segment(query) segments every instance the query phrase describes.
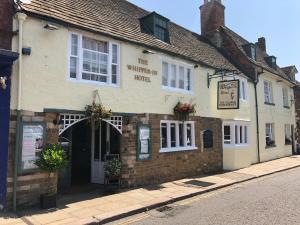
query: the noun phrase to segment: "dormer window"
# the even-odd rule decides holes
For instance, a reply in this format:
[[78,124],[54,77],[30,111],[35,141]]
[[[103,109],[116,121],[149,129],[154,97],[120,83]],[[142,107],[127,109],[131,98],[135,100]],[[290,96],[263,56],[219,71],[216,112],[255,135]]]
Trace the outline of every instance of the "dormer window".
[[153,35],[160,40],[168,43],[170,42],[169,33],[169,20],[166,18],[160,15],[155,12],[152,13],[142,18],[141,19],[142,31],[149,34]]
[[276,57],[272,56],[267,57],[265,59],[266,61],[269,65],[271,67],[274,69],[276,69],[277,64],[276,63]]
[[251,44],[247,44],[243,46],[246,53],[248,57],[256,61],[256,46],[254,44],[250,43]]

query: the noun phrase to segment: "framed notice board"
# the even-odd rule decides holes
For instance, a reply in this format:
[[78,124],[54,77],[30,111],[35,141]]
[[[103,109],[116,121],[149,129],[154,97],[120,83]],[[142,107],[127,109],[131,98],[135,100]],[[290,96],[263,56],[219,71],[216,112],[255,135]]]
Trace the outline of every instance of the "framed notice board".
[[150,160],[151,158],[151,127],[148,125],[138,125],[137,128],[137,160]]
[[19,165],[19,173],[28,173],[37,171],[40,169],[35,165],[35,161],[40,157],[40,154],[44,147],[46,143],[45,136],[46,138],[46,127],[45,123],[41,122],[22,122],[21,125],[21,129],[19,134],[20,136],[19,141],[20,139],[19,148],[20,146]]

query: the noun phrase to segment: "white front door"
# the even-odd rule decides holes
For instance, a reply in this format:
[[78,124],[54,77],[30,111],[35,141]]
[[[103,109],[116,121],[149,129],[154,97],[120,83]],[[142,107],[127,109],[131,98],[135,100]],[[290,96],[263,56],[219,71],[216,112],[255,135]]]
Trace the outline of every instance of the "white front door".
[[92,125],[92,146],[91,173],[91,183],[100,184],[104,184],[104,168],[105,154],[108,154],[107,150],[109,145],[109,139],[110,129],[108,124],[107,123],[99,122],[93,122]]

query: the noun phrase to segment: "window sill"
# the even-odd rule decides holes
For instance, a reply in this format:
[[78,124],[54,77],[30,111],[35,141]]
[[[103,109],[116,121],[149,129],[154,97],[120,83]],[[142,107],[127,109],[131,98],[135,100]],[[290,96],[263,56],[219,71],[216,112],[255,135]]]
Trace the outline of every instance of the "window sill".
[[288,106],[284,106],[285,109],[290,109],[290,107]]
[[235,144],[237,145],[233,144],[224,144],[223,147],[226,148],[244,148],[249,147],[249,144]]
[[162,86],[162,89],[167,91],[178,92],[192,95],[195,93],[192,91],[187,90],[183,89],[176,88],[164,86]]
[[275,104],[274,103],[264,102],[265,105],[275,106]]
[[198,148],[194,146],[192,147],[188,147],[174,148],[170,148],[160,149],[159,153],[166,153],[177,152],[192,151],[197,150]]
[[270,145],[272,146],[266,146],[265,149],[270,149],[278,147],[275,145]]
[[85,80],[72,78],[68,78],[68,81],[76,83],[84,84],[88,84],[98,86],[103,86],[115,88],[120,88],[120,85],[116,84],[109,84],[95,81]]
[[285,146],[292,146],[292,144],[290,142],[289,144],[285,144]]

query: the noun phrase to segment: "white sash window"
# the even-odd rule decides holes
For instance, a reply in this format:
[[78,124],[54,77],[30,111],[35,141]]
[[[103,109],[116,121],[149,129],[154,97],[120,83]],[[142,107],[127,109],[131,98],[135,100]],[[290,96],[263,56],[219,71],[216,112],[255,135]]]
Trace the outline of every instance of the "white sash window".
[[120,64],[119,63],[119,45],[115,43],[108,41],[101,40],[97,40],[93,38],[87,37],[77,34],[70,34],[70,39],[69,43],[70,47],[69,56],[69,75],[70,79],[75,80],[79,80],[85,82],[90,82],[107,85],[115,86],[119,85]]

